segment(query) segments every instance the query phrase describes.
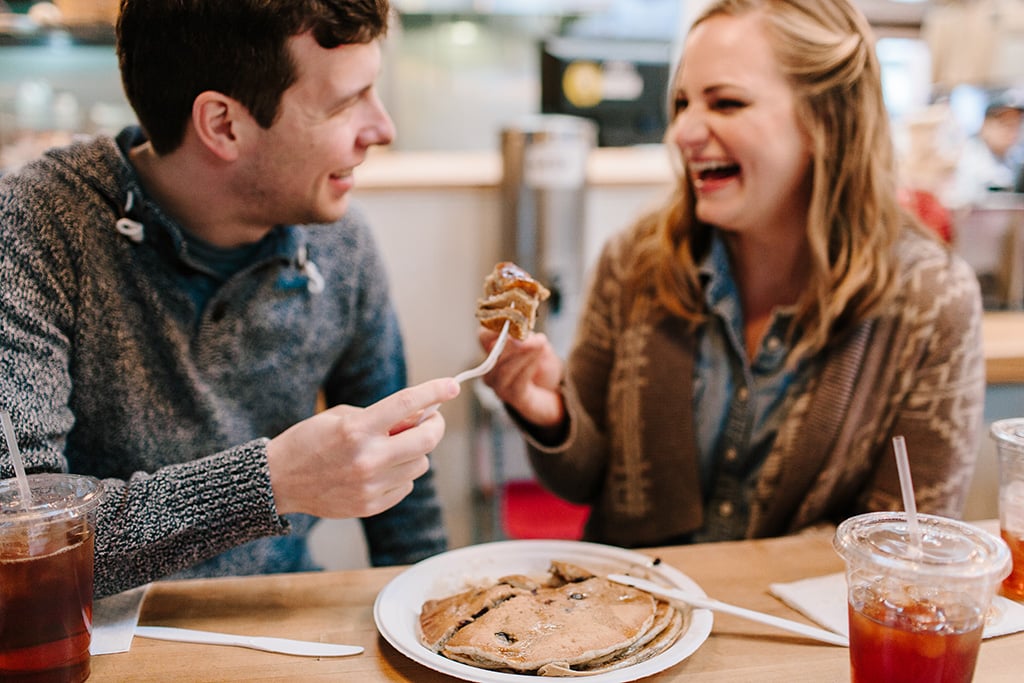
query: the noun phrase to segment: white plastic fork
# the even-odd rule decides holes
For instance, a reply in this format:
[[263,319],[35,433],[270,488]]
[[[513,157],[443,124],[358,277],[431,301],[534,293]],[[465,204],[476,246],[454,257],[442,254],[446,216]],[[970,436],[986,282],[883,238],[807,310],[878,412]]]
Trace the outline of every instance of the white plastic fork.
[[136,626],[135,635],[140,637],[182,642],[234,646],[284,654],[319,657],[351,656],[361,654],[364,650],[362,646],[357,646],[269,637],[248,636],[170,627],[150,626]]
[[684,603],[696,608],[701,608],[730,614],[795,633],[823,642],[848,648],[849,643],[847,638],[838,634],[801,623],[726,603],[710,598],[691,594],[678,589],[667,588],[646,580],[626,575],[612,574],[607,576],[607,580],[634,587],[669,600]]
[[[505,346],[509,335],[510,321],[506,320],[493,347],[484,361],[477,366],[461,372],[454,377],[455,381],[459,383],[487,374],[495,365]],[[440,404],[433,404],[424,410],[416,424],[420,423],[439,409]]]

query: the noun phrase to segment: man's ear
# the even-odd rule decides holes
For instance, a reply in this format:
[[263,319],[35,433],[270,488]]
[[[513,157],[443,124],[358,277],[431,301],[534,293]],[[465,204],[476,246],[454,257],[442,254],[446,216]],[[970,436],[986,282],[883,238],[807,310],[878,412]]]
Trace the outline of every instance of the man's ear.
[[192,122],[198,138],[211,153],[225,161],[235,161],[240,153],[240,142],[246,126],[252,123],[251,117],[242,105],[234,99],[216,91],[204,91],[197,96],[193,103],[192,114]]

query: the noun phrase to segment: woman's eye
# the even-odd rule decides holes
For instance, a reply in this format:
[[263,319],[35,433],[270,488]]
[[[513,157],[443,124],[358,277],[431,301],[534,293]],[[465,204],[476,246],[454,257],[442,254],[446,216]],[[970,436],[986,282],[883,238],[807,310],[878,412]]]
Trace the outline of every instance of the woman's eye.
[[717,100],[714,104],[714,109],[725,110],[737,109],[745,107],[745,103],[735,99],[724,98]]
[[678,96],[673,100],[673,112],[678,113],[686,109],[688,105],[688,99]]

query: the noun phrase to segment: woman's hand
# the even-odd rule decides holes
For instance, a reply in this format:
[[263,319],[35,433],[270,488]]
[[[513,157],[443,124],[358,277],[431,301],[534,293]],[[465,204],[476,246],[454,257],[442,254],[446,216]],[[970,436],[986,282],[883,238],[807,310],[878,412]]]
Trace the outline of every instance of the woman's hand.
[[[566,416],[560,385],[563,374],[563,364],[545,335],[541,333],[531,333],[523,342],[510,337],[494,368],[482,378],[486,385],[493,389],[499,398],[515,410],[524,420],[540,428],[559,427],[564,421]],[[485,351],[489,351],[498,337],[498,333],[482,327],[478,337]]]

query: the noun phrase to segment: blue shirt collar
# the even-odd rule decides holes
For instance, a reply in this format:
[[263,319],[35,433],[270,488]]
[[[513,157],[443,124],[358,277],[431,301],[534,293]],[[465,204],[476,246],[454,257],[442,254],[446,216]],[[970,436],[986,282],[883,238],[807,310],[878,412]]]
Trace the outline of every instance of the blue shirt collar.
[[[721,231],[712,228],[710,249],[698,265],[698,273],[704,285],[704,301],[710,314],[721,319],[734,353],[741,359],[746,359],[744,340],[744,323],[738,288],[732,271],[730,258]],[[785,340],[795,312],[794,307],[778,307],[773,313],[771,322],[765,334],[765,340],[774,339],[779,343],[761,347],[755,362],[763,369],[774,368],[783,363],[791,347]]]
[[[127,194],[121,208],[124,216],[143,225],[144,238],[162,252],[174,256],[190,267],[211,276],[218,277],[223,275],[211,268],[204,260],[189,252],[189,243],[197,240],[184,227],[165,213],[161,207],[148,195],[134,166],[130,161],[129,152],[132,148],[144,143],[148,138],[139,126],[128,126],[117,135],[116,142],[124,160],[127,171]],[[261,248],[253,249],[250,264],[274,260],[295,263],[305,259],[306,237],[304,230],[298,226],[275,226],[260,242]]]

